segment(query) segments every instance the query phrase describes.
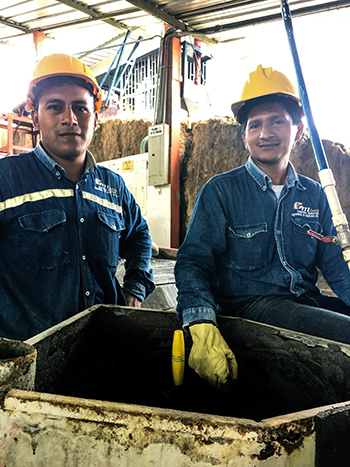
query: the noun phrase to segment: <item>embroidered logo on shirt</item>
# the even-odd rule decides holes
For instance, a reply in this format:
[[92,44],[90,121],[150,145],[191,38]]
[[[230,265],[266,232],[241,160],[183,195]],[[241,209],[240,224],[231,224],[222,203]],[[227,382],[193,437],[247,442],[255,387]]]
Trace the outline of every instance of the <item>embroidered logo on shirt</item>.
[[314,218],[319,216],[319,209],[313,209],[310,207],[305,207],[302,202],[295,202],[293,208],[296,211],[292,213],[292,217],[297,215],[310,218]]
[[113,195],[113,196],[118,197],[118,191],[114,188],[113,188],[106,184],[101,181],[100,179],[96,178],[95,181],[95,189],[100,191],[106,193]]

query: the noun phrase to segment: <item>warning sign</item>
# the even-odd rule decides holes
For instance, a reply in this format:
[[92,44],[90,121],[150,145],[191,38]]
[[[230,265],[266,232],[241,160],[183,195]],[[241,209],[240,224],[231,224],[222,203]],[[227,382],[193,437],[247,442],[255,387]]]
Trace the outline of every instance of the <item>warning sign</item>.
[[130,161],[123,161],[122,166],[122,171],[124,172],[129,171],[133,171],[133,162],[132,160]]
[[153,126],[149,128],[149,136],[155,136],[163,134],[163,125],[156,125],[158,126]]

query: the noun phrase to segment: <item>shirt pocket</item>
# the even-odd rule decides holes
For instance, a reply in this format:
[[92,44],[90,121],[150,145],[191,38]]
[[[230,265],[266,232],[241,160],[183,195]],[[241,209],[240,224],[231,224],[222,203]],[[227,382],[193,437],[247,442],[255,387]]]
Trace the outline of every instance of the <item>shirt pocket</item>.
[[314,266],[316,253],[318,244],[318,241],[307,234],[307,230],[311,229],[319,234],[323,234],[323,229],[321,224],[316,221],[312,221],[301,218],[294,218],[292,221],[292,234],[293,258],[295,263],[308,269]]
[[21,229],[20,236],[21,249],[24,263],[26,270],[48,270],[60,267],[70,263],[69,244],[69,240],[66,222],[66,213],[62,210],[51,210],[41,212],[28,214],[18,218]]
[[245,271],[249,272],[261,269],[268,265],[268,258],[267,254],[268,250],[267,245],[267,224],[264,223],[249,225],[228,227],[228,238],[230,265],[233,268],[240,271]]
[[95,249],[94,258],[102,262],[110,267],[117,267],[119,258],[119,240],[121,233],[125,228],[122,218],[111,215],[104,212],[98,211],[97,214],[97,235],[96,239],[97,241]]

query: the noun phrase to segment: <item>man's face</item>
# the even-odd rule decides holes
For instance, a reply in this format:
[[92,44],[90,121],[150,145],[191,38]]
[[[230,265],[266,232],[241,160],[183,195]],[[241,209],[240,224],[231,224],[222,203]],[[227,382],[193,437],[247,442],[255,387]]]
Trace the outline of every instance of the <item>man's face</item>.
[[281,162],[286,163],[289,159],[290,154],[293,144],[301,137],[303,130],[303,124],[297,126],[293,124],[292,118],[285,108],[279,102],[271,102],[258,105],[249,112],[245,134],[243,138],[246,147],[249,151],[255,163],[261,167],[268,165],[280,164]]
[[69,161],[73,161],[86,156],[84,155],[91,141],[94,132],[97,126],[98,114],[94,108],[94,98],[88,90],[76,84],[66,83],[51,85],[43,89],[39,98],[38,109],[32,112],[33,123],[36,128],[40,129],[42,144],[49,155],[57,162],[64,160]]

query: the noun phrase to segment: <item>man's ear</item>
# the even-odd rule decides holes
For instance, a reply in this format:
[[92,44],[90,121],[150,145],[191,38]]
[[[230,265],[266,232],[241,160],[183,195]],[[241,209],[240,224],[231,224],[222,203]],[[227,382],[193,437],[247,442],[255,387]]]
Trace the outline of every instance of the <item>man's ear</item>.
[[95,131],[98,125],[98,120],[99,114],[96,110],[95,113],[95,118],[94,127],[94,131]]
[[303,133],[304,128],[304,124],[302,123],[300,123],[297,127],[297,132],[295,138],[295,142],[299,140],[301,137]]
[[33,123],[34,129],[36,130],[40,130],[40,127],[38,118],[38,114],[37,110],[33,109],[31,111],[31,116]]

